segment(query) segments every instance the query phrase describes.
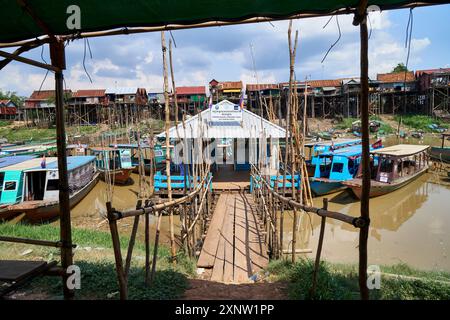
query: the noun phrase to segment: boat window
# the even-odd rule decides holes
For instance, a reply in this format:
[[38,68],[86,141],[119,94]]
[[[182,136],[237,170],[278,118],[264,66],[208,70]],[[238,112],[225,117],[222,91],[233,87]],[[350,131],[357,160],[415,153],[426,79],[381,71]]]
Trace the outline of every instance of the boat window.
[[47,183],[47,191],[54,191],[59,190],[59,180],[57,179],[49,179]]
[[5,184],[4,191],[15,191],[16,189],[16,185],[17,185],[16,181],[6,181]]
[[343,163],[334,163],[332,168],[332,172],[342,173],[343,171],[343,167],[344,167]]
[[4,177],[5,173],[3,172],[1,172],[0,175],[0,192],[1,192],[3,185]]

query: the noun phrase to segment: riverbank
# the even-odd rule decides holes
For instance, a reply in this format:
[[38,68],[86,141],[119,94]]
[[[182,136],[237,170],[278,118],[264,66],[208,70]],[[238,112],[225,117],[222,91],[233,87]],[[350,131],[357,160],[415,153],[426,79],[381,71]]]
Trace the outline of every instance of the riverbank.
[[[76,291],[76,299],[119,299],[117,278],[115,268],[111,237],[107,232],[76,228],[72,228],[73,243],[78,244],[74,251],[74,263],[81,268],[81,289]],[[173,266],[170,260],[170,250],[164,246],[159,246],[157,264],[157,270],[153,284],[147,288],[144,283],[145,275],[145,245],[140,241],[136,241],[129,276],[129,299],[176,299],[181,297],[188,286],[188,278],[195,276],[195,263],[180,252],[177,265]],[[62,292],[61,279],[57,277],[42,277],[34,279],[30,284],[9,295],[9,299],[62,299]],[[59,261],[59,249],[53,248],[0,242],[0,259]],[[0,234],[4,236],[11,236],[44,240],[51,240],[55,241],[59,239],[59,228],[52,225],[15,225],[4,223],[0,225]],[[129,237],[121,237],[122,256],[126,255]],[[154,253],[152,247],[150,252]]]
[[[178,264],[174,267],[170,261],[170,250],[165,246],[160,246],[157,265],[157,271],[154,283],[147,288],[144,284],[144,268],[145,247],[141,241],[136,241],[129,277],[129,299],[212,299],[216,298],[252,299],[251,292],[258,292],[257,299],[309,299],[308,292],[310,287],[313,264],[312,260],[300,259],[294,265],[287,261],[272,261],[267,269],[261,273],[257,284],[229,285],[196,279],[195,263],[180,252],[178,259]],[[108,232],[73,228],[73,241],[78,245],[74,252],[74,262],[81,268],[81,290],[76,290],[76,299],[119,299],[111,239]],[[450,273],[422,271],[412,269],[404,264],[392,266],[380,266],[382,274],[380,290],[371,291],[371,299],[448,299],[450,295]],[[357,266],[352,264],[342,264],[321,262],[317,290],[314,299],[359,299],[357,272]],[[9,299],[62,299],[61,278],[42,277],[36,279],[25,287],[10,295]],[[0,259],[39,260],[59,260],[59,249],[0,242]],[[59,228],[52,225],[31,226],[2,223],[0,227],[0,234],[6,236],[27,237],[35,239],[58,240]],[[128,243],[128,237],[121,237],[121,248],[124,256]],[[232,292],[234,294],[224,296],[224,292]]]

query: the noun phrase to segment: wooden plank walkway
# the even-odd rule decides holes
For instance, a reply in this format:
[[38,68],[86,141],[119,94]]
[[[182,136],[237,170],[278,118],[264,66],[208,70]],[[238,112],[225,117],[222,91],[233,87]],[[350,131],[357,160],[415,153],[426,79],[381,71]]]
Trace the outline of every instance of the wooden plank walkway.
[[211,276],[212,281],[228,283],[242,283],[251,282],[250,277],[268,264],[267,246],[264,242],[264,234],[261,233],[258,226],[260,222],[256,212],[256,206],[250,194],[242,193],[223,193],[219,197],[197,265],[200,268],[212,269]]

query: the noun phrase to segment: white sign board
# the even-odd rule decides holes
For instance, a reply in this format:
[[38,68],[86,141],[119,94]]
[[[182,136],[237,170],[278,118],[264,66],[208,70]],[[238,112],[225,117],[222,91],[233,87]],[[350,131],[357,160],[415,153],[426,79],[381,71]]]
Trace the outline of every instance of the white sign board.
[[239,126],[242,121],[242,111],[239,105],[232,103],[228,101],[224,101],[212,106],[210,109],[210,125],[213,126]]

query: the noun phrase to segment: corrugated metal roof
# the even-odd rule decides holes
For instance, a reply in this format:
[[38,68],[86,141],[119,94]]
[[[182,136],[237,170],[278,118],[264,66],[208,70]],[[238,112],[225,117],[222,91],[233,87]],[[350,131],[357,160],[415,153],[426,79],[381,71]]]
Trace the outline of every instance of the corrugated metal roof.
[[[222,139],[220,138],[253,138],[260,137],[264,129],[266,137],[279,138],[285,138],[287,132],[281,127],[272,123],[249,111],[244,109],[242,111],[242,125],[218,125],[211,126],[209,122],[210,116],[210,110],[208,109],[185,121],[185,129],[183,129],[183,125],[181,122],[178,126],[178,134],[176,126],[169,129],[170,138],[189,138],[187,139],[202,137],[207,139],[210,138]],[[165,138],[165,131],[156,136],[160,138]],[[226,100],[219,102],[233,104]]]
[[72,94],[73,99],[74,98],[83,97],[104,97],[105,95],[105,89],[89,89],[87,90],[78,90]]
[[204,95],[206,94],[206,90],[204,86],[185,86],[181,87],[176,87],[176,91],[177,95]]
[[415,72],[416,77],[420,77],[423,74],[435,74],[446,73],[450,73],[450,68],[440,68],[438,69],[432,69],[420,70],[416,70],[416,74]]
[[119,87],[117,88],[107,88],[105,93],[108,94],[115,94],[119,95],[124,94],[136,94],[138,90],[138,88],[136,87]]
[[247,84],[246,87],[246,91],[249,92],[254,91],[269,90],[278,90],[279,88],[278,84]]
[[[381,82],[388,83],[404,82],[405,80],[405,72],[397,72],[395,73],[377,74],[377,80]],[[406,71],[406,82],[410,82],[415,81],[414,73],[412,71],[408,71],[407,73]]]
[[219,82],[218,86],[222,89],[224,90],[231,89],[241,89],[243,88],[243,84],[242,81],[225,81],[223,82]]

